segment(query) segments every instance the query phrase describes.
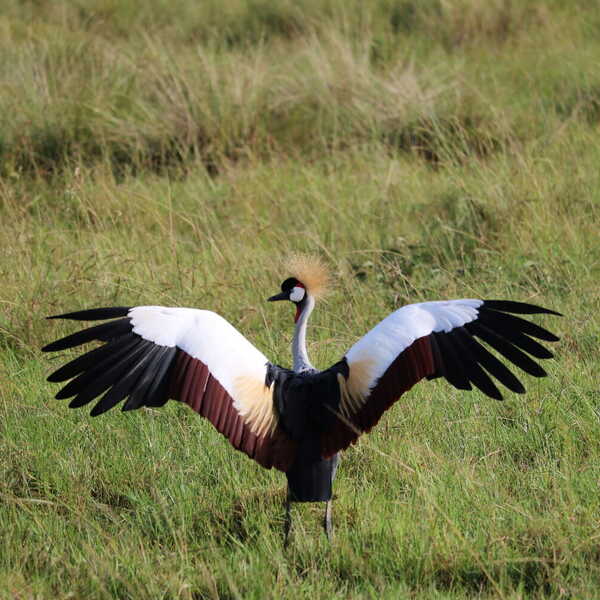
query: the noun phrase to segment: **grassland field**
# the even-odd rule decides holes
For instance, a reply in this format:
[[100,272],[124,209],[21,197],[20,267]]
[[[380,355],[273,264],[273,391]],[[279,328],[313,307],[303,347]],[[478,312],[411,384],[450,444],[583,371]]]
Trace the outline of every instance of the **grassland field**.
[[[311,599],[600,598],[600,3],[590,0],[278,0],[3,0],[0,15],[0,598]],[[477,392],[461,392],[442,381],[421,383],[397,402],[374,431],[345,453],[335,488],[333,544],[321,532],[321,505],[295,509],[292,545],[284,552],[281,539],[286,480],[279,472],[265,471],[236,451],[205,421],[178,403],[123,414],[116,409],[97,419],[52,398],[57,389],[44,378],[72,354],[42,356],[40,346],[73,330],[73,324],[43,320],[47,315],[94,306],[154,304],[203,307],[221,313],[276,363],[290,364],[292,309],[264,302],[286,276],[281,259],[293,251],[316,253],[329,263],[337,285],[310,320],[309,351],[317,366],[328,367],[385,315],[406,302],[461,297],[506,298],[542,304],[565,314],[536,320],[561,335],[545,379],[522,377],[529,393],[496,402]]]

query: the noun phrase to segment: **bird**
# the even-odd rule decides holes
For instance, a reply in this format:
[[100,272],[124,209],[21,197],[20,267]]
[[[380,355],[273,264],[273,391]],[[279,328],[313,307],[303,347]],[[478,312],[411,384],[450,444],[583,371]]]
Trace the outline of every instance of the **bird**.
[[182,402],[207,419],[236,448],[265,468],[285,472],[287,487],[284,524],[284,547],[288,545],[292,521],[291,508],[295,502],[325,502],[323,528],[328,539],[332,540],[332,491],[341,453],[376,425],[385,411],[420,381],[442,378],[459,390],[477,389],[493,399],[502,400],[497,381],[513,393],[525,393],[524,385],[495,353],[534,378],[548,374],[534,359],[549,359],[554,355],[538,341],[557,342],[558,336],[521,315],[543,314],[561,316],[558,312],[529,303],[507,300],[458,299],[426,301],[404,305],[385,317],[353,345],[340,360],[322,371],[312,366],[306,347],[307,324],[317,301],[327,292],[331,278],[327,265],[319,256],[293,255],[286,265],[286,278],[269,302],[286,301],[295,306],[291,369],[273,363],[229,322],[213,311],[193,308],[153,306],[124,306],[84,309],[47,318],[105,322],[76,332],[42,347],[43,352],[61,351],[99,340],[100,344],[48,375],[48,382],[69,382],[56,393],[56,399],[70,399],[70,408],[80,408],[98,399],[89,414],[99,416],[123,401],[122,411],[162,406],[170,400]]

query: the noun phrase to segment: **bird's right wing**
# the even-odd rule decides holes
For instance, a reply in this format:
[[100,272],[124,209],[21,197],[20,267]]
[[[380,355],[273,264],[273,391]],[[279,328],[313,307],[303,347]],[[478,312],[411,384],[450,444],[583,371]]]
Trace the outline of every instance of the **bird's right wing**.
[[67,363],[48,377],[51,382],[71,381],[57,393],[56,398],[73,398],[70,404],[72,408],[83,406],[102,395],[90,413],[94,416],[101,414],[128,397],[123,406],[124,411],[146,406],[162,406],[170,397],[182,401],[211,422],[234,446],[267,468],[274,467],[286,472],[294,458],[296,445],[280,427],[273,399],[273,386],[268,377],[269,362],[266,357],[230,324],[216,313],[199,309],[140,306],[135,308],[121,307],[93,309],[51,317],[80,320],[98,320],[121,317],[73,334],[44,347],[43,351],[56,351],[78,346],[96,339],[106,343]]
[[492,398],[503,399],[492,376],[513,392],[524,393],[524,387],[512,372],[479,342],[484,342],[509,361],[527,373],[537,377],[546,376],[545,371],[530,356],[543,359],[552,357],[552,353],[533,338],[552,342],[559,340],[555,335],[532,322],[512,314],[559,313],[527,303],[499,300],[463,299],[417,303],[405,306],[392,313],[352,346],[345,356],[345,375],[340,372],[340,363],[334,365],[339,383],[338,405],[331,409],[338,416],[332,427],[322,435],[322,456],[328,457],[352,443],[364,432],[368,432],[378,421],[383,413],[404,393],[421,380],[443,377],[456,388],[470,391],[473,385]]

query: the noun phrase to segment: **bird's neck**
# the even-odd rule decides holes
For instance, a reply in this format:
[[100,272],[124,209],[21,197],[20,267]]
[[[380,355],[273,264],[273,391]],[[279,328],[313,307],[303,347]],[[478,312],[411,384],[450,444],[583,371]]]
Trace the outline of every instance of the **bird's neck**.
[[311,296],[307,295],[301,306],[302,310],[296,323],[292,344],[293,366],[293,370],[297,372],[314,368],[309,360],[306,347],[306,335],[307,323],[315,304],[315,299]]

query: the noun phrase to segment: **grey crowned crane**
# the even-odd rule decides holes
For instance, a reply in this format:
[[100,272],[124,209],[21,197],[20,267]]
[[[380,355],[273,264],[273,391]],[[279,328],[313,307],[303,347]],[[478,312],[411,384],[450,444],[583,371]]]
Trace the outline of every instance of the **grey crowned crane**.
[[152,306],[98,308],[68,313],[48,318],[110,321],[80,331],[43,347],[43,351],[60,351],[96,340],[104,343],[61,367],[47,378],[52,382],[70,381],[55,395],[58,399],[72,398],[69,407],[81,407],[100,397],[90,413],[96,417],[123,401],[122,410],[162,406],[171,398],[185,403],[210,421],[231,444],[266,468],[275,468],[287,474],[288,488],[285,527],[285,544],[290,531],[290,502],[326,502],[324,528],[330,538],[332,486],[341,452],[376,425],[383,413],[418,381],[443,377],[456,388],[470,391],[473,385],[492,398],[503,399],[493,377],[514,393],[526,391],[517,377],[480,342],[484,343],[525,372],[538,378],[547,375],[534,359],[548,359],[553,354],[536,340],[557,341],[555,334],[515,314],[558,313],[532,304],[503,300],[464,299],[407,304],[389,315],[355,343],[341,360],[322,372],[313,367],[306,350],[307,322],[328,281],[327,271],[321,260],[297,256],[290,264],[290,276],[281,284],[281,292],[267,299],[273,301],[288,300],[295,305],[295,329],[292,343],[293,369],[275,365],[220,315],[206,310]]

